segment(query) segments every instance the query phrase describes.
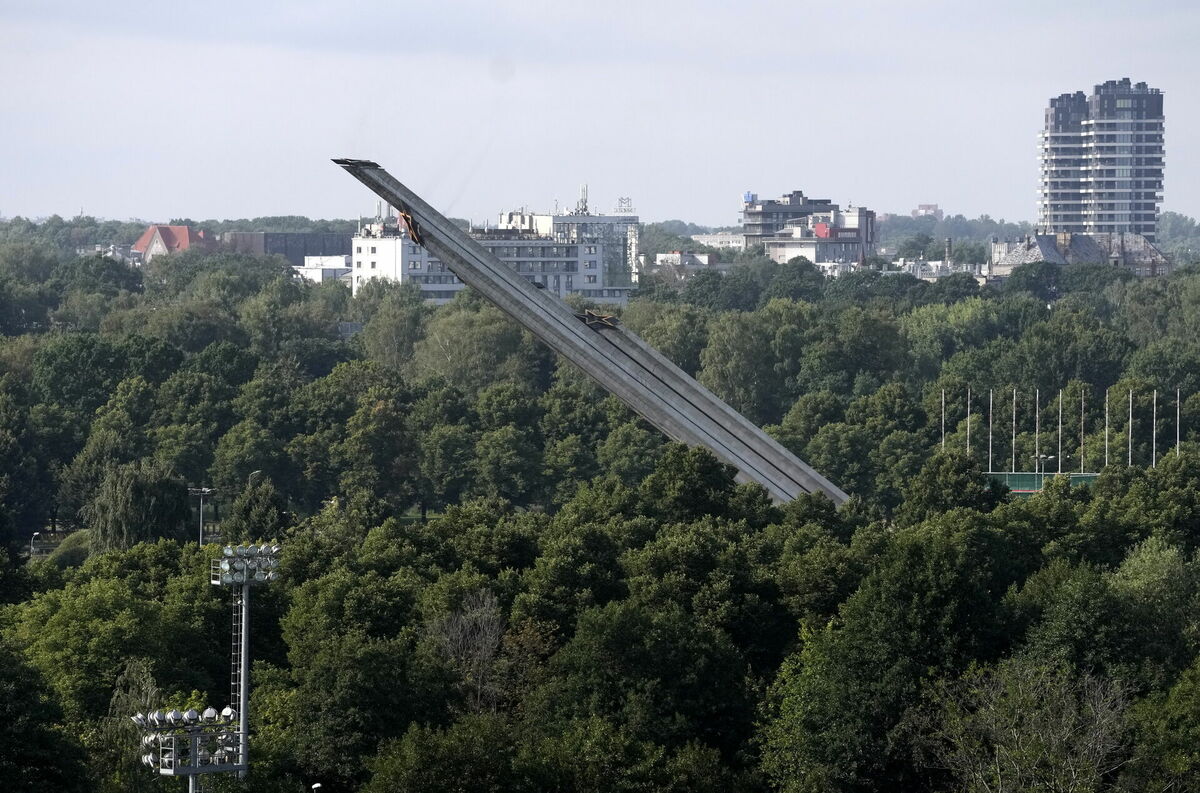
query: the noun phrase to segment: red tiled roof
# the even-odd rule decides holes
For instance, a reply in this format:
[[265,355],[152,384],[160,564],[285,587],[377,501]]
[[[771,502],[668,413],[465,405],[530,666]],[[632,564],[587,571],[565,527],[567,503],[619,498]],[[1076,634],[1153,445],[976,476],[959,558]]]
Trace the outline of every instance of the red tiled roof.
[[188,250],[191,246],[204,245],[207,241],[202,232],[195,232],[188,226],[176,226],[156,224],[149,226],[146,230],[133,245],[132,250],[138,252],[145,253],[157,232],[168,251],[173,252]]

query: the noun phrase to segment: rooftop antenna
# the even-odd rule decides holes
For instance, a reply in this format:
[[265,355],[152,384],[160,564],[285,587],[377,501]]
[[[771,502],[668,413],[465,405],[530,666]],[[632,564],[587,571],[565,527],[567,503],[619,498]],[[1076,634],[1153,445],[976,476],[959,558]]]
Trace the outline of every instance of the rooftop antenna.
[[575,213],[579,215],[584,215],[588,214],[588,188],[587,184],[582,184],[580,190],[580,197],[577,203]]

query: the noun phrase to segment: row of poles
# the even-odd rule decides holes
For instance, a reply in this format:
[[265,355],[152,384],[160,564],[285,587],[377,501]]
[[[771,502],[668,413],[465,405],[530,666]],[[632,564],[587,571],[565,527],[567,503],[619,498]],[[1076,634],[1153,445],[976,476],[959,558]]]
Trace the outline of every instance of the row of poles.
[[[1049,457],[1041,454],[1040,431],[1040,389],[1035,389],[1035,416],[1034,449],[1035,471],[1044,471],[1043,460]],[[1085,473],[1085,436],[1086,422],[1085,390],[1080,390],[1080,473]],[[993,424],[994,390],[988,390],[988,472],[993,472]],[[1016,473],[1017,443],[1017,388],[1012,389],[1012,431],[1011,472]],[[1131,388],[1128,392],[1127,466],[1133,465],[1133,415],[1134,393]],[[1063,390],[1058,391],[1057,472],[1062,474],[1063,414]],[[1152,401],[1152,447],[1151,462],[1153,468],[1157,464],[1158,390],[1154,389]],[[1109,394],[1106,389],[1104,404],[1105,423],[1104,442],[1104,465],[1110,465],[1110,427]],[[971,452],[971,422],[972,392],[968,386],[966,398],[966,452]],[[1181,407],[1180,390],[1176,389],[1175,398],[1176,427],[1175,451],[1178,452],[1181,440]],[[941,390],[941,448],[946,447],[946,390]]]

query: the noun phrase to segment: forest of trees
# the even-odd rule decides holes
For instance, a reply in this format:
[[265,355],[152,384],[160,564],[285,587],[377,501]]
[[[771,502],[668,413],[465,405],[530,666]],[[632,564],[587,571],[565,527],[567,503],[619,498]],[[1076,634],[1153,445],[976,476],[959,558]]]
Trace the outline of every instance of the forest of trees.
[[[282,259],[188,252],[137,269],[30,241],[0,245],[0,776],[12,790],[130,792],[180,789],[139,765],[135,710],[228,703],[229,601],[206,575],[218,546],[198,547],[188,485],[217,488],[219,530],[226,541],[277,539],[283,547],[279,581],[257,591],[253,617],[252,769],[247,781],[214,780],[211,790],[434,791],[1178,791],[1200,789],[1200,271],[1140,282],[1117,268],[1027,265],[1000,287],[981,288],[965,274],[930,283],[871,271],[828,281],[802,260],[780,266],[749,252],[727,277],[698,275],[681,290],[644,288],[620,320],[854,496],[842,509],[817,496],[778,506],[705,451],[673,445],[471,292],[434,309],[409,288],[374,281],[353,298],[342,284],[294,281]],[[1017,499],[987,476],[984,449],[965,447],[967,390],[1022,390],[1016,456],[1032,459],[1033,389],[1088,406],[1065,420],[1064,469],[1102,470],[1094,484],[1074,487],[1062,477],[1029,499]],[[1103,466],[1103,394],[1121,399],[1134,390],[1134,466]],[[1182,446],[1176,451],[1174,419],[1159,426],[1157,467],[1150,467],[1152,393],[1182,391]],[[50,553],[26,560],[33,531],[75,529]],[[1110,433],[1124,438],[1129,418],[1115,410]],[[970,431],[987,434],[977,402]],[[1007,460],[1012,441],[997,439],[996,457]],[[939,401],[948,393],[945,448]]]

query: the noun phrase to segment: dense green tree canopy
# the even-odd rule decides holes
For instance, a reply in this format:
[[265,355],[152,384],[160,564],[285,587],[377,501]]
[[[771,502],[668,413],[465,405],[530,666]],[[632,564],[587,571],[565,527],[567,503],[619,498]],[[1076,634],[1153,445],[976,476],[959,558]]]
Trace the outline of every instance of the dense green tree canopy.
[[[194,486],[216,488],[204,516],[209,537],[282,542],[281,578],[253,596],[252,793],[325,790],[704,791],[972,791],[1019,777],[1015,789],[1060,790],[1063,769],[1077,769],[1078,790],[1187,790],[1196,787],[1200,569],[1200,274],[1183,268],[1167,278],[1137,280],[1114,268],[1027,265],[1000,287],[957,276],[934,284],[873,269],[829,281],[802,259],[777,265],[758,248],[725,257],[731,273],[698,275],[679,288],[641,290],[620,319],[854,497],[842,508],[817,495],[780,506],[707,451],[675,445],[469,290],[440,308],[422,304],[412,289],[374,281],[353,297],[343,285],[295,281],[282,259],[193,250],[138,269],[71,251],[130,233],[117,223],[0,221],[0,691],[5,694],[0,779],[19,766],[31,790],[153,791],[168,785],[137,765],[127,710],[174,704],[228,704],[229,601],[207,578],[217,546],[196,547]],[[888,235],[978,259],[978,231],[1004,236],[1013,224],[952,218],[897,222]],[[1035,392],[1041,417],[1036,450],[1048,469],[1099,471],[1089,486],[1052,476],[1037,495],[1008,494],[987,471],[1035,460]],[[679,245],[685,224],[665,224],[644,237],[648,245]],[[319,227],[301,218],[274,218],[278,228]],[[338,323],[363,323],[353,339],[340,336]]]

